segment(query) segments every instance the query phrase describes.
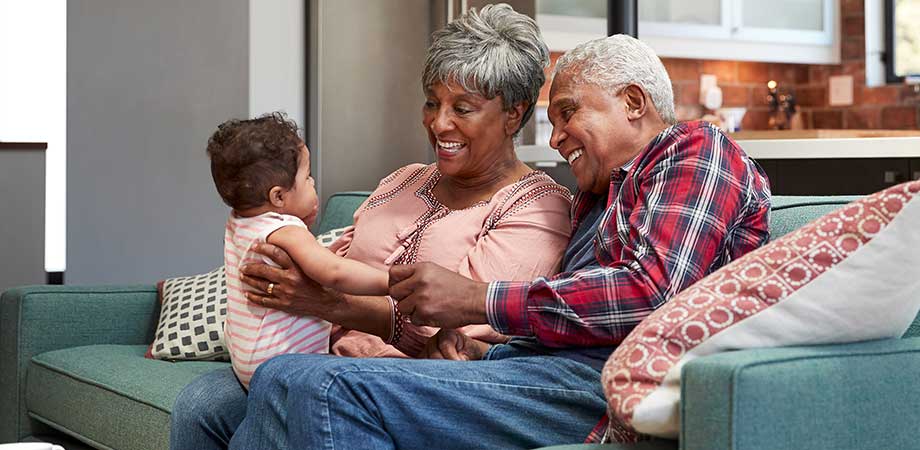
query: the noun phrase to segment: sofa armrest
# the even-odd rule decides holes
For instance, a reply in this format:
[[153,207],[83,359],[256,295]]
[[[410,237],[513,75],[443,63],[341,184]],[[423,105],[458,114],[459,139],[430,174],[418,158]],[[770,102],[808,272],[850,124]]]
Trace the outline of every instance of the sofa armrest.
[[700,358],[687,363],[682,372],[681,448],[685,450],[721,449],[748,450],[771,448],[778,449],[847,449],[914,448],[920,440],[920,430],[917,426],[920,397],[916,374],[920,372],[920,338],[906,338],[850,344],[737,351]]
[[0,409],[0,442],[13,442],[40,430],[27,418],[24,397],[26,369],[33,355],[57,349],[97,344],[142,344],[151,342],[159,313],[155,286],[139,286],[72,287],[68,286],[26,286],[5,291],[0,298],[0,405],[7,405]]

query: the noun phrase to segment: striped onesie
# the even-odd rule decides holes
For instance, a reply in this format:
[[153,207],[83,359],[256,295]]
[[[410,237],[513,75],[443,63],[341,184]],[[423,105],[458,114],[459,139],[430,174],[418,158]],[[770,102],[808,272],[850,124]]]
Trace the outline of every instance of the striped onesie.
[[225,338],[230,353],[233,370],[243,385],[248,389],[249,382],[258,365],[274,356],[289,353],[328,353],[331,323],[314,317],[292,315],[281,311],[263,307],[250,302],[244,297],[244,290],[254,290],[241,282],[239,268],[245,264],[262,262],[278,267],[272,261],[251,250],[252,244],[265,242],[268,235],[284,226],[291,225],[307,228],[300,219],[293,216],[270,212],[252,217],[241,217],[232,213],[227,223],[225,237],[225,268],[227,277],[228,311],[225,327]]

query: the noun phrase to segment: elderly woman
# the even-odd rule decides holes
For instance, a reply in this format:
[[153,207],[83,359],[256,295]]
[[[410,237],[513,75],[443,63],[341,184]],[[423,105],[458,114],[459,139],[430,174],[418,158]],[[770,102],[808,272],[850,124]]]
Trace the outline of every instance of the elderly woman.
[[[421,82],[426,98],[422,111],[423,123],[438,161],[433,165],[409,164],[386,177],[356,213],[354,225],[332,246],[335,252],[385,270],[388,266],[424,262],[433,262],[466,277],[482,281],[505,279],[527,280],[557,272],[570,232],[570,193],[543,173],[531,170],[516,158],[513,139],[532,115],[549,55],[534,21],[503,4],[471,11],[434,34]],[[259,250],[282,266],[255,265],[245,270],[243,280],[263,293],[251,295],[248,300],[285,311],[324,318],[339,326],[332,339],[332,352],[341,356],[439,357],[441,353],[429,339],[438,329],[413,325],[400,314],[397,304],[390,298],[354,297],[334,292],[305,278],[282,250],[267,245]],[[245,414],[256,420],[266,412],[246,410],[247,396],[228,369],[204,375],[182,391],[174,408],[171,441],[172,449],[224,448]],[[490,344],[507,340],[486,325],[473,325],[460,330],[470,338],[462,350],[476,360]],[[270,448],[283,448],[284,434],[276,433],[263,444]],[[324,359],[344,359],[326,356],[302,362],[307,366],[321,366]],[[272,383],[257,373],[260,383]],[[250,441],[240,448],[254,448]]]

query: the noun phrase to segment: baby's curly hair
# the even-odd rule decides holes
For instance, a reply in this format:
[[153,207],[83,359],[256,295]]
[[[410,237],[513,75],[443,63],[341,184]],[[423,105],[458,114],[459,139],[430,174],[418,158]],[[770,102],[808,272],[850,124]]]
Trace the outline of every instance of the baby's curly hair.
[[236,210],[243,210],[260,206],[269,200],[268,194],[272,187],[277,186],[289,189],[293,186],[301,156],[300,146],[304,143],[297,134],[298,127],[294,121],[288,119],[284,113],[275,112],[250,120],[229,120],[221,124],[209,139],[207,150],[211,163],[211,173],[219,194],[225,203]]

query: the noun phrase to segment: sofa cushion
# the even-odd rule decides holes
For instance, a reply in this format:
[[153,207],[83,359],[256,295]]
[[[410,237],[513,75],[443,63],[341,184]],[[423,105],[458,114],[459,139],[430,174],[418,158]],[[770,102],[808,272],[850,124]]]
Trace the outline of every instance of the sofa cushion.
[[169,362],[144,358],[146,345],[93,345],[46,352],[33,357],[28,369],[26,401],[30,416],[93,445],[125,450],[134,449],[168,448],[169,436],[169,414],[176,397],[184,386],[201,374],[229,364],[204,361]]
[[920,390],[916,386],[916,374],[920,372],[920,339],[888,339],[852,344],[757,349],[715,355],[690,361],[684,368],[681,399],[682,427],[680,438],[683,450],[739,449],[838,449],[845,450],[868,449],[917,449],[920,435],[917,425],[917,407],[920,403]]
[[746,255],[686,289],[644,320],[614,352],[604,368],[603,379],[611,416],[609,433],[621,442],[636,439],[634,431],[675,439],[679,431],[678,412],[681,367],[695,358],[738,349],[849,342],[901,336],[916,317],[920,306],[920,251],[920,181],[895,186],[859,200]]
[[357,192],[341,192],[333,194],[326,202],[321,215],[321,221],[315,228],[314,233],[323,233],[336,228],[346,227],[353,224],[353,217],[355,212],[371,193],[362,190]]
[[859,198],[858,196],[772,196],[771,201],[771,208],[769,229],[770,233],[770,239],[774,240],[795,230],[810,222]]

